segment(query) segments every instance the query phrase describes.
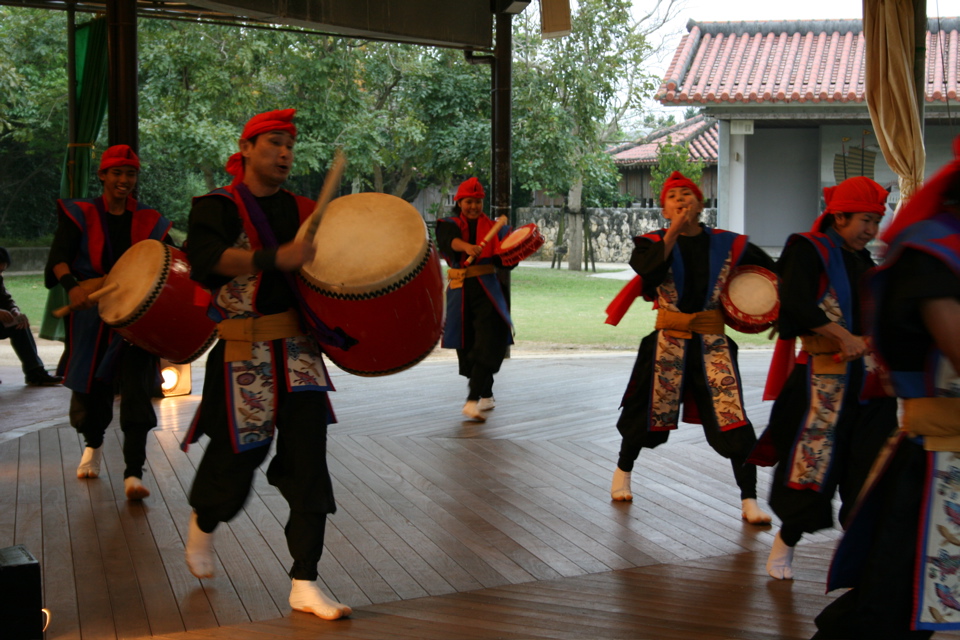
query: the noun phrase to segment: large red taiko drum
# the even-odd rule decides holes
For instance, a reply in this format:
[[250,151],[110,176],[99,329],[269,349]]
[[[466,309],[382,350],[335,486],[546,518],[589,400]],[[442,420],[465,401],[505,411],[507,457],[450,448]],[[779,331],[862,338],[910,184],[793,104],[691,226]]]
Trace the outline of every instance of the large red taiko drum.
[[104,279],[103,287],[114,284],[118,285],[115,290],[103,295],[98,302],[98,309],[101,319],[129,341],[147,351],[176,364],[189,363],[201,356],[217,339],[216,324],[207,315],[210,294],[190,277],[190,266],[184,253],[178,249],[156,240],[148,239],[136,243],[123,254]]
[[[324,345],[324,350],[334,364],[348,373],[363,376],[379,376],[399,372],[421,361],[433,350],[442,333],[444,316],[443,281],[437,252],[429,238],[425,223],[417,210],[403,199],[382,193],[361,193],[336,198],[327,205],[313,240],[317,250],[314,260],[301,268],[296,282],[308,309],[332,329],[340,328],[358,343],[346,350]],[[296,239],[307,238],[308,220],[300,228]]]

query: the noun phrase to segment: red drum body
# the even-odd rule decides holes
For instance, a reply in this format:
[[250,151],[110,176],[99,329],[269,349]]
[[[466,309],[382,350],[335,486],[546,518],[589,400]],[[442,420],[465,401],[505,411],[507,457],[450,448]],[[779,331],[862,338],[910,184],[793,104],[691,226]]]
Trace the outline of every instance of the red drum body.
[[720,297],[727,325],[734,329],[743,333],[759,333],[771,327],[776,320],[779,312],[778,280],[775,274],[762,267],[748,265],[735,268]]
[[[331,329],[340,328],[359,342],[346,350],[323,346],[331,361],[346,372],[362,376],[380,376],[399,372],[421,361],[433,350],[442,333],[444,317],[443,279],[437,251],[430,241],[423,219],[414,207],[400,198],[381,193],[360,193],[333,199],[325,210],[314,239],[317,250],[315,260],[301,268],[297,282],[306,306]],[[308,221],[299,229],[298,239],[305,237]]]
[[149,238],[135,244],[122,255],[105,279],[103,285],[118,283],[118,289],[99,298],[98,309],[101,319],[129,341],[147,351],[176,364],[189,363],[201,356],[217,338],[216,325],[207,315],[209,293],[190,278],[190,266],[184,253],[178,249]]
[[537,226],[531,223],[523,226],[510,233],[500,244],[498,253],[504,266],[513,266],[532,255],[541,248],[545,241]]

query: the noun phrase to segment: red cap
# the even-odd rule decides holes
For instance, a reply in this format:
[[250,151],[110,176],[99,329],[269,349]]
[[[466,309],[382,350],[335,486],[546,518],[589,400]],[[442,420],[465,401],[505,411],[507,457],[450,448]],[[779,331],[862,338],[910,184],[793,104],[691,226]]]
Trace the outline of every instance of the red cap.
[[486,196],[482,185],[476,177],[472,177],[460,184],[454,198],[455,202],[468,197],[479,199],[482,199]]
[[888,244],[910,225],[932,217],[941,212],[944,194],[952,183],[960,178],[960,135],[953,140],[954,160],[946,165],[907,201],[896,215],[889,227],[884,232],[881,239]]
[[812,231],[821,232],[825,226],[828,215],[840,213],[874,213],[883,216],[886,211],[886,199],[889,194],[881,185],[869,178],[862,176],[857,176],[848,179],[833,187],[827,187],[823,189],[826,206],[824,212],[818,217],[813,226]]
[[701,191],[695,183],[678,171],[674,171],[664,183],[661,190],[660,199],[661,209],[664,205],[664,200],[667,192],[673,188],[689,188],[701,203],[704,199]]
[[126,166],[131,166],[140,171],[140,162],[137,155],[130,146],[121,144],[112,146],[105,150],[101,158],[98,172],[115,167]]
[[[275,110],[266,112],[253,116],[246,124],[241,135],[241,139],[250,139],[265,132],[280,131],[289,133],[295,139],[297,135],[297,129],[293,121],[296,110],[292,109]],[[242,156],[239,152],[232,155],[228,160],[225,168],[228,173],[235,176],[231,184],[235,185],[243,181],[244,169]]]

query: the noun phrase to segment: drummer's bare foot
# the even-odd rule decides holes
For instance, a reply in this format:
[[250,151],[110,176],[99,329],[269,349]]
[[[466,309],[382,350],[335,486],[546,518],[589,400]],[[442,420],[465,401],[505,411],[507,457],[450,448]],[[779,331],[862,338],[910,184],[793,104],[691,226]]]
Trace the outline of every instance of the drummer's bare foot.
[[615,501],[632,501],[631,480],[631,472],[626,472],[617,467],[614,474],[611,489],[611,498]]
[[125,495],[128,500],[141,500],[150,496],[150,492],[142,483],[141,479],[135,476],[130,476],[124,479]]
[[788,580],[793,579],[794,575],[792,567],[792,562],[794,551],[794,547],[790,547],[783,541],[778,531],[766,563],[766,570],[771,577],[781,580]]
[[100,470],[102,447],[95,448],[87,446],[84,450],[81,460],[77,470],[77,479],[90,478],[98,478]]
[[766,525],[770,524],[772,519],[770,515],[761,509],[755,499],[742,499],[742,519],[752,524],[759,525]]
[[196,512],[192,512],[189,527],[188,537],[185,549],[185,558],[189,569],[196,578],[209,578],[213,576],[214,570],[214,561],[213,557],[214,551],[212,533],[207,533],[201,530],[198,525]]
[[470,419],[475,421],[479,421],[483,422],[487,419],[478,407],[478,401],[474,400],[468,400],[462,409],[462,413]]
[[477,408],[481,411],[486,411],[491,410],[495,408],[495,400],[493,396],[487,398],[481,398],[478,402]]
[[348,606],[338,602],[329,597],[321,590],[316,581],[301,580],[293,579],[289,600],[289,604],[293,610],[311,613],[325,620],[334,620],[348,616],[352,613],[352,609]]

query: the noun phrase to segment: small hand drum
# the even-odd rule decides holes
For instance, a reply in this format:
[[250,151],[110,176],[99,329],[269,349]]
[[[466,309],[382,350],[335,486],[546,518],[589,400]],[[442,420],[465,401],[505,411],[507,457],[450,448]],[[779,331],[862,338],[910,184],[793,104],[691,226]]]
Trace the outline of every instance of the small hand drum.
[[498,254],[504,266],[513,266],[532,255],[541,248],[545,241],[537,226],[531,223],[518,228],[508,235],[500,244]]
[[721,293],[720,298],[727,325],[739,332],[752,334],[762,332],[772,326],[778,316],[780,305],[779,301],[777,276],[766,268],[750,265],[746,265],[734,269],[724,289]]

